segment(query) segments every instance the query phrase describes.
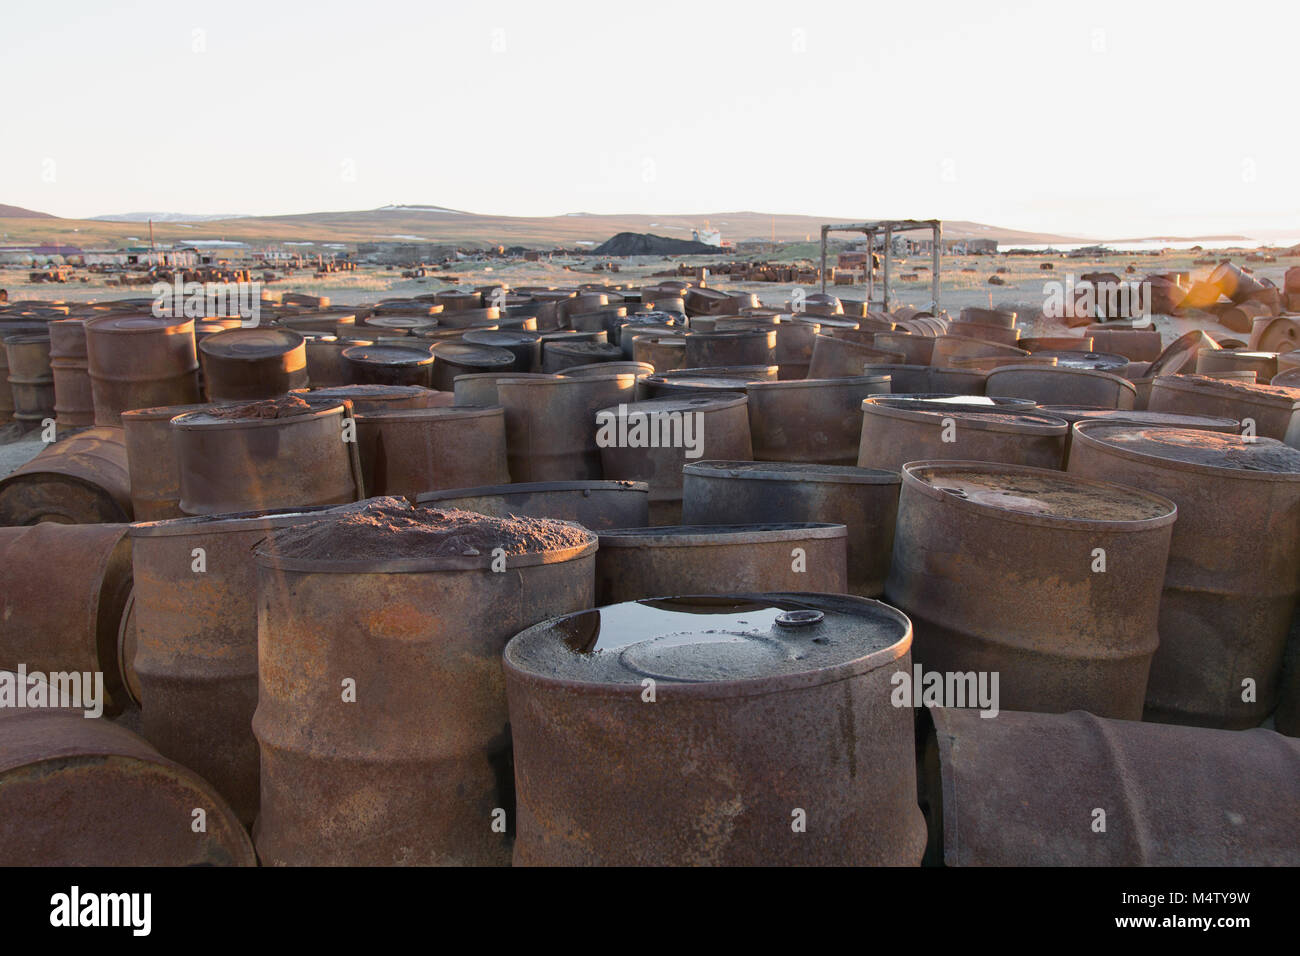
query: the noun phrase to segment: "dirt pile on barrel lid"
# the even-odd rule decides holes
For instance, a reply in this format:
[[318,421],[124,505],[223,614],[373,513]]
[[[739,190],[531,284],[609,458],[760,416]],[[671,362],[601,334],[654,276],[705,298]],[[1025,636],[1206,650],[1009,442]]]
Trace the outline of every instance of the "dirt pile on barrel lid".
[[1126,427],[1118,421],[1114,426],[1092,428],[1085,434],[1120,449],[1180,462],[1241,470],[1282,474],[1300,474],[1300,451],[1274,439],[1225,434],[1194,429]]
[[271,537],[271,549],[277,556],[311,560],[335,560],[375,558],[409,559],[486,555],[501,547],[508,556],[562,550],[584,546],[592,540],[592,534],[579,526],[557,520],[522,517],[497,518],[458,509],[407,508],[386,504],[373,504],[357,511],[282,530]]
[[1220,379],[1198,374],[1178,375],[1174,381],[1188,383],[1200,388],[1237,393],[1245,397],[1262,397],[1300,401],[1300,389],[1259,383],[1252,383]]
[[279,419],[312,413],[313,409],[309,403],[295,396],[289,396],[284,398],[260,401],[247,404],[219,406],[207,410],[206,414],[212,418],[228,420]]

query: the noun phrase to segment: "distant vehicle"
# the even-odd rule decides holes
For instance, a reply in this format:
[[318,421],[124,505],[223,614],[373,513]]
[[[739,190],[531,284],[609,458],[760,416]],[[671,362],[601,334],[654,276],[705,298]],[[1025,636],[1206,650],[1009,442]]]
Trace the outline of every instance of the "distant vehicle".
[[709,228],[709,224],[707,221],[703,229],[692,229],[692,238],[697,242],[713,246],[721,247],[724,245],[720,231]]

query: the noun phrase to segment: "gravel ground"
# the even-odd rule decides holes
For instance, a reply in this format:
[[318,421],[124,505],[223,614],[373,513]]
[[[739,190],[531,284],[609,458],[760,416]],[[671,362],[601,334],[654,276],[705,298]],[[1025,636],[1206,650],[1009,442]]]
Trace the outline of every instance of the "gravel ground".
[[0,444],[0,477],[7,475],[36,456],[45,446],[38,436],[6,444]]

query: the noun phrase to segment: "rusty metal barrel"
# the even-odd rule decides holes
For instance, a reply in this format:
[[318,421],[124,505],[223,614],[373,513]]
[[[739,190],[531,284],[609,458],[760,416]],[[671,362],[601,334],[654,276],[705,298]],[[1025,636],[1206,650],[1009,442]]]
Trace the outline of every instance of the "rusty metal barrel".
[[898,473],[844,466],[778,462],[714,461],[690,462],[684,468],[682,521],[689,525],[719,524],[737,525],[767,522],[810,522],[844,524],[847,530],[847,577],[849,593],[871,597],[881,595],[891,556],[900,482]]
[[130,530],[134,569],[136,646],[133,664],[142,702],[142,734],[165,756],[191,768],[213,784],[245,825],[252,825],[258,806],[259,755],[250,724],[257,704],[257,577],[252,548],[274,530],[320,520],[329,509],[311,509],[303,511],[215,515],[136,523]]
[[121,428],[90,428],[49,445],[33,458],[0,480],[0,525],[29,525],[44,521],[71,524],[130,522],[132,518],[129,475],[124,437]]
[[543,356],[542,372],[558,372],[575,365],[594,365],[619,362],[625,357],[623,351],[619,346],[606,342],[590,342],[586,341],[570,342],[559,341],[547,343]]
[[[1127,423],[1140,426],[1155,427],[1189,428],[1237,435],[1241,430],[1241,422],[1226,418],[1131,410],[1122,410],[1084,406],[1039,406],[1039,412],[1065,421],[1072,426],[1077,422],[1098,420]],[[1072,446],[1073,428],[1067,435],[1065,462],[1068,470],[1069,454]]]
[[1208,375],[1227,372],[1254,371],[1258,382],[1268,383],[1278,373],[1278,355],[1274,352],[1266,352],[1217,348],[1203,348],[1197,354],[1195,370],[1197,374]]
[[1009,365],[989,371],[986,381],[986,392],[991,396],[1028,398],[1040,404],[1069,405],[1086,405],[1122,409],[1133,409],[1136,402],[1137,390],[1133,384],[1119,376],[1102,371],[1058,366],[1027,366]]
[[681,593],[717,594],[735,590],[789,590],[794,586],[811,591],[844,594],[847,590],[847,531],[844,525],[824,522],[768,523],[734,525],[672,525],[602,531],[596,561],[596,598],[599,605]]
[[231,328],[206,337],[199,346],[206,392],[211,401],[250,401],[277,398],[294,389],[307,387],[308,377],[305,338],[291,329],[260,328]]
[[451,404],[452,396],[446,393],[420,386],[386,385],[346,385],[341,386],[303,390],[296,390],[292,394],[309,401],[326,400],[350,403],[356,413],[402,408],[427,408]]
[[3,338],[3,348],[7,354],[8,372],[7,378],[13,399],[13,420],[28,429],[39,429],[44,421],[55,419],[55,385],[51,365],[51,340],[49,334],[24,334]]
[[995,359],[1022,358],[1028,357],[1030,353],[1015,346],[952,335],[944,335],[936,338],[930,364],[937,366],[952,366],[959,360],[991,358]]
[[342,351],[341,356],[347,367],[351,384],[401,385],[433,388],[435,356],[429,347],[420,345],[390,344],[381,343],[369,346],[354,345]]
[[88,369],[84,320],[80,318],[68,318],[51,322],[49,326],[50,340],[50,363],[55,393],[55,414],[58,425],[71,428],[94,425],[94,411],[93,394]]
[[603,478],[602,450],[597,441],[596,413],[606,407],[635,401],[638,376],[627,373],[609,373],[573,378],[556,376],[503,378],[497,382],[498,401],[505,408],[508,463],[511,479],[518,482],[595,480]]
[[120,427],[120,413],[133,409],[199,402],[198,363],[193,320],[128,314],[107,316],[86,321],[87,357],[95,408],[95,425]]
[[[639,333],[632,339],[631,358],[638,362],[644,362],[653,366],[658,374],[663,374],[671,370],[686,368],[685,339],[684,335],[655,335]],[[629,336],[625,335],[623,341],[629,341]],[[624,347],[625,357],[629,350]]]
[[1069,471],[1149,489],[1176,501],[1180,513],[1173,536],[1160,613],[1160,645],[1152,665],[1146,706],[1148,719],[1236,729],[1258,725],[1276,704],[1285,642],[1300,595],[1300,452],[1273,440],[1186,429],[1148,428],[1117,423],[1095,422],[1076,425]]
[[445,391],[453,391],[455,378],[461,375],[510,371],[515,365],[515,354],[508,349],[485,345],[477,345],[466,342],[439,342],[431,348],[436,361],[433,366],[433,387]]
[[[541,348],[540,343],[540,333],[533,331],[510,329],[487,330],[483,329],[472,329],[465,332],[462,341],[467,344],[506,349],[514,356],[514,361],[507,371],[528,372],[540,365]],[[463,369],[459,374],[473,374],[479,371],[478,367],[467,371]]]
[[338,401],[289,398],[247,405],[221,406],[181,415],[170,422],[180,475],[180,510],[189,515],[233,513],[345,503],[360,498],[363,487],[355,441],[348,441],[349,409]]
[[914,402],[879,396],[862,401],[863,419],[857,465],[861,467],[898,471],[909,461],[945,458],[1057,468],[1062,466],[1069,427],[1064,421],[1032,411],[995,406],[992,410],[974,410],[967,406]]
[[775,365],[776,329],[735,329],[724,331],[702,332],[688,332],[685,338],[685,359],[687,367],[705,367],[751,365]]
[[207,403],[134,410],[122,413],[122,421],[130,483],[130,493],[134,516],[136,521],[153,521],[179,517],[184,514],[180,507],[180,472],[170,420],[180,415],[207,409]]
[[904,467],[891,568],[885,589],[887,599],[910,615],[916,628],[915,660],[928,672],[998,674],[1000,709],[1060,712],[1076,709],[1126,719],[1140,719],[1151,660],[1157,644],[1157,624],[1166,563],[1177,509],[1171,500],[1146,491],[1043,469],[966,461],[918,461]]
[[[166,759],[133,732],[106,720],[86,720],[80,711],[64,709],[13,710],[0,708],[0,862],[1,866],[120,867],[143,866],[255,866],[257,862],[250,840],[233,813],[207,782],[189,769]],[[196,828],[197,811],[202,811],[203,828]]]
[[644,481],[649,485],[649,518],[651,526],[680,524],[682,504],[682,465],[697,459],[749,460],[753,456],[746,395],[709,394],[654,399],[617,405],[596,412],[596,441],[600,449],[603,476],[610,479]]
[[618,528],[646,527],[649,522],[649,486],[645,482],[610,480],[505,484],[480,487],[464,487],[422,494],[416,500],[417,505],[438,508],[452,508],[502,518],[518,515],[574,522],[594,531]]
[[557,379],[560,375],[549,373],[504,372],[500,373],[481,373],[456,376],[453,385],[454,404],[461,405],[489,406],[501,404],[497,386],[500,381],[515,378]]
[[424,492],[508,482],[504,410],[499,406],[457,406],[422,409],[401,409],[356,415],[357,443],[361,461],[364,487],[370,495],[395,495],[413,499]]
[[912,710],[889,704],[891,675],[910,666],[911,624],[899,611],[869,599],[823,594],[732,594],[721,596],[670,597],[615,605],[547,621],[522,632],[507,645],[504,658],[519,798],[515,865],[916,865],[925,849],[924,822],[917,805]]
[[747,383],[746,390],[754,459],[759,460],[784,461],[836,465],[852,465],[857,462],[862,428],[862,402],[870,396],[891,392],[889,375],[865,374],[851,377]]
[[[1295,866],[1300,864],[1297,811],[1300,806],[1300,742],[1263,729],[1236,732],[1101,718],[1089,713],[1002,713],[995,719],[982,719],[978,712],[932,708],[933,727],[923,748],[920,795],[937,838],[930,849],[949,866],[1180,866],[1184,867]],[[1095,829],[1099,808],[1104,814],[1105,832]]]
[[838,337],[818,333],[815,337],[815,342],[807,374],[807,378],[820,379],[863,375],[864,366],[868,364],[904,364],[904,357],[902,353],[884,350]]
[[355,346],[374,346],[374,339],[359,339],[343,338],[333,335],[308,334],[305,343],[305,356],[308,383],[312,388],[346,386],[350,380],[348,364],[342,357],[343,350]]
[[[98,682],[91,674],[102,674],[102,711],[110,716],[121,711],[127,698],[118,651],[118,634],[132,584],[132,554],[125,524],[67,525],[45,522],[33,526],[0,528],[0,670],[76,674]],[[83,685],[83,696],[93,689]]]
[[1154,411],[1227,417],[1241,420],[1245,426],[1247,418],[1254,422],[1254,433],[1259,436],[1286,441],[1294,446],[1300,443],[1300,391],[1274,386],[1222,380],[1200,375],[1183,375],[1157,377],[1151,387],[1148,409]]
[[258,565],[258,706],[252,723],[261,751],[261,793],[257,848],[264,865],[509,864],[515,815],[510,732],[500,661],[509,637],[538,621],[593,606],[595,535],[571,524],[527,518],[500,519],[450,510],[393,510],[373,505],[357,513],[276,532],[255,552]]

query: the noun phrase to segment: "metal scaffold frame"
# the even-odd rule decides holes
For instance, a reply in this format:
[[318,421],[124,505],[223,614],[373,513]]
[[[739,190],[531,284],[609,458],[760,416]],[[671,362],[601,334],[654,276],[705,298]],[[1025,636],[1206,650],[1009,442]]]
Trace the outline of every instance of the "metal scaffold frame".
[[892,238],[895,233],[927,229],[932,231],[933,239],[932,262],[932,297],[929,310],[934,316],[940,313],[940,279],[942,244],[942,221],[937,220],[887,220],[842,224],[824,224],[821,228],[821,291],[825,294],[827,279],[827,240],[829,232],[859,232],[867,235],[868,253],[866,275],[868,288],[867,297],[869,303],[873,302],[875,269],[872,263],[875,236],[881,232],[884,236],[883,285],[881,304],[884,310],[888,310],[892,257]]

